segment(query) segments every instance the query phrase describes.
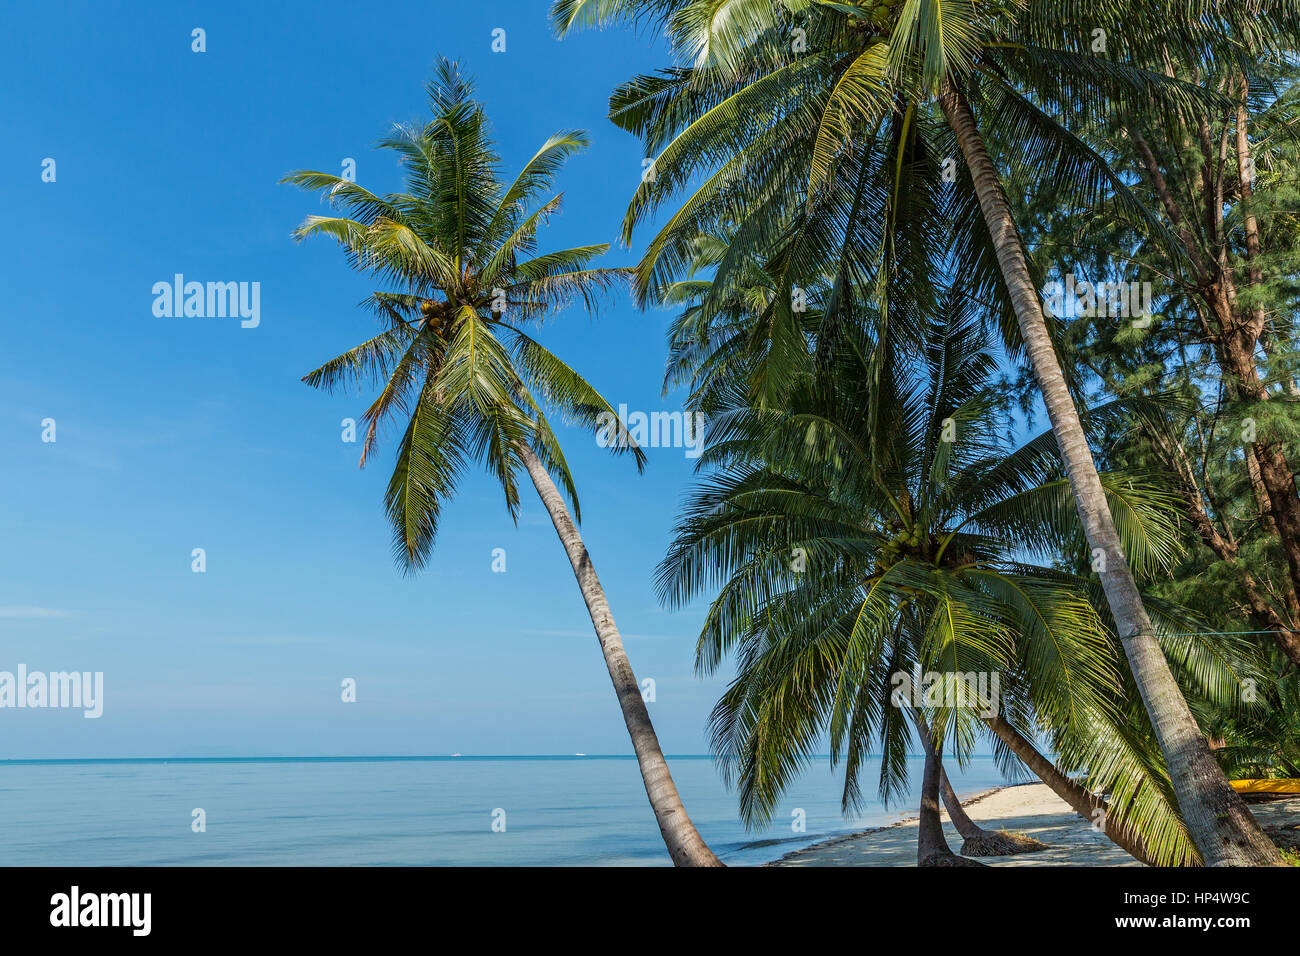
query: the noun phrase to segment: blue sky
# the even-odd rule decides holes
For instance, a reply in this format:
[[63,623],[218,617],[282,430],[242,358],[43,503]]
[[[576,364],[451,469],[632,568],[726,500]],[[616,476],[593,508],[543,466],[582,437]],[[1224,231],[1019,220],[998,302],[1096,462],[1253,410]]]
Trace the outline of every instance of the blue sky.
[[[486,475],[469,482],[447,515],[430,569],[411,579],[395,569],[381,501],[393,444],[360,472],[357,445],[342,442],[340,420],[361,415],[367,397],[317,393],[298,381],[304,373],[372,333],[373,319],[355,305],[371,288],[325,240],[294,245],[289,232],[319,201],[276,181],[295,167],[337,171],[352,156],[360,183],[381,192],[400,186],[396,163],[371,147],[392,123],[421,117],[424,83],[438,54],[460,59],[476,77],[510,173],[556,129],[588,128],[593,146],[561,175],[567,205],[543,238],[548,247],[616,240],[620,216],[642,170],[639,144],[605,120],[608,93],[620,81],[664,62],[651,37],[616,31],[553,39],[541,0],[477,3],[88,3],[9,7],[0,60],[0,84],[9,91],[0,168],[10,186],[3,259],[5,361],[0,366],[0,497],[0,669],[103,671],[104,717],[86,721],[78,711],[0,711],[0,758],[272,754],[623,753],[631,751],[585,610],[545,511],[527,497],[517,529]],[[658,683],[652,712],[667,752],[704,752],[704,721],[722,683],[694,677],[691,653],[700,613],[660,610],[651,583],[692,469],[681,449],[653,449],[645,476],[599,449],[591,436],[569,431],[565,444],[583,495],[585,534],[638,674]],[[660,397],[666,312],[639,313],[623,298],[594,321],[575,308],[547,327],[543,341],[578,367],[614,402],[649,411],[676,407]],[[260,282],[260,326],[244,330],[236,319],[155,318],[151,286],[178,273],[194,280]],[[632,250],[612,250],[608,265],[633,263],[644,233]],[[340,681],[357,680],[358,703],[341,703]],[[492,549],[506,549],[507,573],[492,573]],[[207,572],[191,572],[191,550],[205,548]],[[206,30],[206,53],[191,52],[193,28]],[[491,52],[493,29],[506,30],[506,53]],[[56,442],[41,441],[45,418],[56,420]],[[55,159],[56,181],[42,182],[43,159]]]

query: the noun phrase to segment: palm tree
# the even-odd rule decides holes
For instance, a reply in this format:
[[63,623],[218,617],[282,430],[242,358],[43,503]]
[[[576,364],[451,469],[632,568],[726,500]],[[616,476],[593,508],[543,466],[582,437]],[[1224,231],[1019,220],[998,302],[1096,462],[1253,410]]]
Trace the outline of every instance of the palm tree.
[[[914,723],[927,753],[918,858],[931,864],[948,858],[937,821],[944,740],[963,762],[978,731],[992,732],[1004,757],[1017,756],[1089,820],[1098,809],[1107,814],[1107,836],[1143,861],[1170,864],[1198,861],[1163,770],[1135,728],[1145,721],[1126,711],[1119,650],[1088,595],[1086,580],[1051,566],[1050,556],[1076,546],[1080,531],[1050,432],[1010,450],[994,424],[995,403],[985,388],[993,366],[968,297],[955,289],[927,328],[927,350],[915,362],[888,340],[855,326],[842,331],[833,361],[792,381],[783,410],[766,410],[742,395],[725,409],[719,384],[703,466],[714,470],[690,502],[659,574],[661,597],[677,607],[717,585],[698,642],[697,669],[712,673],[730,653],[738,670],[712,717],[713,748],[738,786],[742,818],[753,824],[768,820],[786,786],[828,733],[833,762],[844,759],[846,810],[862,799],[858,773],[874,740],[883,752],[880,789],[886,800],[899,793],[906,778],[906,744]],[[1109,475],[1102,479],[1127,551],[1144,570],[1163,566],[1177,551],[1172,498],[1134,478]],[[1000,674],[996,709],[898,706],[896,674]],[[1186,647],[1181,670],[1218,674],[1215,692],[1228,700],[1240,672],[1228,672],[1220,651]],[[1041,730],[1066,762],[1068,773],[1051,764],[1029,743]],[[707,346],[694,356],[697,368],[716,369]],[[1087,787],[1068,778],[1082,770]],[[1092,793],[1111,791],[1109,804]]]
[[[883,0],[876,4],[792,0],[556,0],[551,11],[558,31],[620,19],[638,19],[665,28],[684,65],[630,81],[611,97],[611,118],[644,138],[656,172],[639,187],[625,218],[625,237],[663,201],[702,173],[703,182],[651,242],[638,272],[638,290],[647,298],[662,289],[687,258],[690,242],[720,221],[742,223],[736,243],[771,250],[788,234],[792,209],[802,205],[808,218],[828,204],[849,221],[842,250],[814,240],[828,231],[813,230],[786,245],[773,317],[793,328],[788,297],[798,273],[820,257],[856,258],[848,243],[862,191],[863,152],[875,150],[896,159],[896,188],[936,106],[946,137],[966,162],[953,185],[969,214],[953,268],[982,276],[980,292],[1001,319],[1010,351],[1029,360],[1043,398],[1079,515],[1131,670],[1165,756],[1184,815],[1205,860],[1212,865],[1277,865],[1280,856],[1221,772],[1175,681],[1130,566],[1033,281],[1033,269],[1018,234],[988,142],[1004,142],[1085,198],[1107,187],[1115,201],[1146,213],[1103,161],[1042,107],[1088,116],[1116,103],[1135,110],[1195,111],[1213,98],[1152,68],[1172,56],[1191,63],[1218,54],[1237,60],[1300,37],[1300,5],[1196,0],[1177,6],[1139,0],[1084,4],[1069,0],[1030,4],[1020,0]],[[866,252],[889,257],[910,223],[891,214]],[[1104,23],[1124,39],[1127,63],[1098,52],[1089,23]],[[727,289],[729,261],[718,266]]]
[[[408,191],[380,196],[336,175],[298,170],[283,181],[319,192],[348,217],[308,216],[294,234],[298,240],[317,235],[333,238],[346,250],[352,268],[384,280],[388,287],[366,299],[384,327],[380,333],[305,376],[308,385],[328,389],[350,382],[382,387],[364,416],[363,466],[375,447],[381,425],[398,417],[406,420],[386,498],[397,561],[410,572],[423,566],[431,554],[441,512],[468,466],[480,463],[501,484],[510,516],[518,518],[520,468],[527,473],[560,538],[588,610],[635,750],[645,788],[670,855],[675,865],[722,865],[695,829],[679,797],[596,571],[577,529],[580,512],[573,478],[543,407],[549,405],[574,424],[594,429],[613,409],[587,381],[528,334],[525,327],[580,298],[591,310],[625,271],[588,267],[608,247],[603,243],[538,254],[537,228],[560,208],[561,194],[544,199],[565,159],[587,144],[585,133],[567,130],[551,137],[508,185],[500,177],[485,114],[456,64],[443,59],[427,89],[432,118],[420,125],[396,127],[378,146],[398,152]],[[625,435],[614,451],[628,450],[641,468],[644,453]]]

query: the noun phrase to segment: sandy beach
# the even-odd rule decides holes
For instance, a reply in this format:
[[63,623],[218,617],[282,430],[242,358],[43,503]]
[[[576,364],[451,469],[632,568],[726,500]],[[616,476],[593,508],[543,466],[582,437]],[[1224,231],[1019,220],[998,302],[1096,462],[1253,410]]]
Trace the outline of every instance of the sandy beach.
[[[1031,836],[1051,847],[1045,851],[1005,857],[983,857],[980,861],[992,866],[1137,866],[1141,864],[1088,825],[1043,783],[1026,783],[992,790],[963,802],[975,822],[987,829],[1009,830]],[[914,818],[880,829],[833,839],[793,852],[770,865],[778,866],[916,866],[917,822]],[[1255,804],[1250,808],[1264,826],[1300,825],[1300,796]],[[944,813],[943,818],[945,833],[954,853],[959,850],[963,841]]]

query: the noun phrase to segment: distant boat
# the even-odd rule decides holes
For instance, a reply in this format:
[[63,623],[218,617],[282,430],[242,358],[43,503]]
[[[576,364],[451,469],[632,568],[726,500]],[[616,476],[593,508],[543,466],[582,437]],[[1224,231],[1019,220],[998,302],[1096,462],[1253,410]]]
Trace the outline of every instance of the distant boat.
[[575,753],[574,757],[584,757],[587,755],[584,753]]
[[463,755],[460,753],[455,753],[449,756],[453,757],[460,757]]

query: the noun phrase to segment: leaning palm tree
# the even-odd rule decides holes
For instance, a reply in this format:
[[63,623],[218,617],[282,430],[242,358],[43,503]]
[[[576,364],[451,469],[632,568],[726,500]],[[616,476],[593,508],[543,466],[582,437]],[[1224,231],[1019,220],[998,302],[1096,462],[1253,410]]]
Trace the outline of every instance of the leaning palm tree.
[[[708,449],[700,463],[712,471],[690,502],[660,573],[661,595],[676,607],[717,586],[699,637],[697,668],[711,673],[731,654],[737,674],[713,712],[713,747],[739,792],[742,817],[753,824],[768,820],[784,790],[828,733],[832,759],[845,761],[844,808],[861,801],[859,774],[869,749],[880,746],[882,795],[889,800],[905,785],[907,743],[914,727],[926,751],[918,860],[928,866],[952,861],[937,823],[945,740],[960,764],[978,733],[992,733],[1001,756],[1023,760],[1092,823],[1102,810],[1111,839],[1146,863],[1198,863],[1163,768],[1125,706],[1120,652],[1083,579],[1056,568],[1051,557],[1076,544],[1080,530],[1049,432],[1011,450],[995,424],[987,380],[992,368],[967,297],[954,291],[928,327],[928,349],[915,361],[857,327],[843,331],[832,362],[793,381],[783,410],[761,409],[749,398],[713,410]],[[1176,553],[1172,499],[1136,478],[1108,474],[1102,479],[1128,552],[1140,567],[1155,569]],[[933,707],[896,695],[898,676],[977,674],[1000,675],[998,698]],[[1199,672],[1222,698],[1236,682],[1220,652],[1197,645],[1183,649],[1184,670]],[[1028,741],[1045,734],[1067,770],[1047,762]]]
[[[388,284],[366,300],[383,325],[382,332],[304,376],[310,386],[331,389],[349,382],[381,387],[365,414],[361,464],[367,463],[386,421],[406,419],[385,501],[398,562],[410,572],[423,566],[431,554],[441,513],[466,468],[479,463],[501,484],[510,516],[518,515],[520,469],[527,474],[559,535],[593,623],[664,842],[675,865],[722,865],[695,829],[678,795],[597,573],[576,527],[581,515],[572,475],[543,406],[551,406],[573,424],[593,429],[614,412],[595,388],[530,335],[526,327],[579,298],[590,308],[623,277],[623,270],[588,267],[608,246],[599,244],[538,253],[537,228],[560,207],[561,195],[545,198],[563,161],[588,143],[584,133],[567,130],[551,137],[510,184],[501,180],[483,109],[473,98],[472,86],[455,64],[443,59],[427,92],[432,117],[423,124],[398,127],[378,145],[399,153],[408,191],[381,196],[336,175],[298,170],[283,181],[319,192],[348,216],[308,216],[294,234],[299,240],[318,235],[335,239],[346,250],[352,267]],[[627,434],[611,445],[634,456],[639,469],[645,456]]]
[[[792,211],[802,206],[809,217],[828,202],[848,224],[842,248],[824,242],[825,230],[786,244],[773,318],[793,329],[788,300],[799,270],[832,256],[848,263],[859,253],[849,243],[863,191],[864,154],[883,151],[896,160],[896,183],[903,182],[910,154],[937,111],[944,137],[966,162],[952,185],[965,199],[967,231],[954,267],[981,275],[982,292],[995,306],[1012,352],[1029,360],[1041,391],[1076,505],[1131,671],[1164,753],[1189,827],[1206,861],[1214,865],[1275,865],[1280,856],[1223,775],[1179,690],[1123,548],[1033,281],[1034,271],[1015,224],[989,143],[1002,142],[1086,200],[1103,185],[1156,233],[1164,233],[1100,159],[1052,116],[1102,113],[1111,103],[1142,110],[1196,111],[1213,98],[1163,74],[1169,58],[1195,64],[1215,55],[1246,61],[1253,52],[1273,51],[1300,37],[1300,3],[1253,0],[1192,0],[1174,7],[1151,0],[1112,0],[1102,4],[1063,0],[1031,4],[1023,0],[881,0],[877,3],[798,0],[555,0],[552,15],[558,31],[625,18],[665,28],[682,65],[626,83],[611,99],[611,118],[644,138],[656,172],[639,187],[625,220],[625,237],[663,201],[692,181],[699,186],[650,243],[637,277],[641,294],[653,297],[687,258],[690,242],[721,221],[741,223],[737,245],[773,249],[788,232]],[[874,252],[890,256],[909,223],[892,215],[880,220]],[[1106,52],[1105,26],[1124,44],[1125,62]],[[1101,46],[1087,24],[1104,25]]]

